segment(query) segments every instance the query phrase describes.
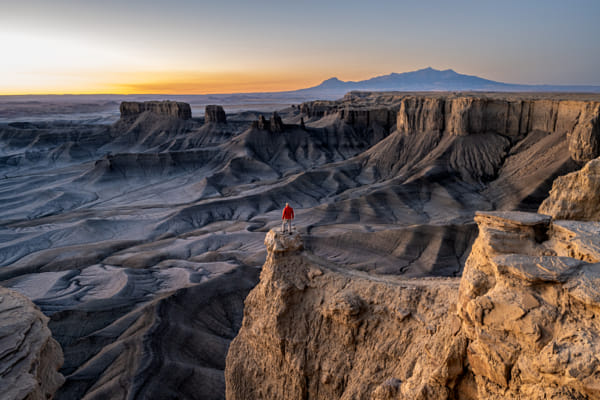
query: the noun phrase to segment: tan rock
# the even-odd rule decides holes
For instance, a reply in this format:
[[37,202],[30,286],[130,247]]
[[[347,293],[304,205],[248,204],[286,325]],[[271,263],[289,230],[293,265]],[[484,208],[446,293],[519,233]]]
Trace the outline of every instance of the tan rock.
[[[463,329],[469,340],[467,355],[469,367],[475,378],[479,398],[493,399],[550,398],[564,399],[597,398],[599,393],[597,377],[600,373],[600,364],[597,359],[600,331],[596,316],[600,310],[600,265],[587,263],[579,259],[562,256],[569,237],[581,239],[598,228],[595,222],[567,224],[560,220],[555,227],[546,215],[520,213],[478,213],[476,219],[481,230],[467,262],[461,283],[458,310],[463,322]],[[589,245],[577,247],[582,259],[596,256],[585,252]]]
[[600,262],[600,223],[596,222],[583,222],[575,221],[559,220],[553,222],[552,226],[551,245],[558,255],[577,259],[592,263]]
[[0,378],[1,398],[7,400],[18,399],[39,400],[51,398],[64,381],[64,376],[57,371],[63,365],[63,354],[59,344],[52,338],[51,333],[47,326],[48,318],[27,298],[14,291],[0,287]]
[[[286,236],[270,230],[265,241],[270,252],[261,274],[261,280],[246,299],[243,326],[231,345],[227,358],[226,377],[227,399],[294,399],[303,398],[326,399],[446,399],[460,382],[464,367],[466,340],[460,330],[460,321],[454,312],[458,285],[457,279],[438,279],[422,281],[398,280],[381,280],[365,274],[347,272],[309,254],[292,251],[273,251],[287,248],[282,242]],[[297,249],[295,238],[291,239],[290,249]]]
[[303,248],[303,243],[301,237],[299,233],[295,231],[291,233],[285,233],[279,232],[275,230],[270,230],[267,234],[264,242],[267,249],[270,253],[279,254],[281,253],[296,252]]
[[550,215],[557,219],[596,221],[600,221],[600,201],[598,200],[600,196],[600,157],[590,161],[580,170],[560,177],[555,180],[549,196],[539,207],[539,212]]
[[587,162],[599,156],[600,154],[600,103],[590,103],[583,107],[576,126],[570,135],[569,142],[569,150],[572,158],[579,162]]

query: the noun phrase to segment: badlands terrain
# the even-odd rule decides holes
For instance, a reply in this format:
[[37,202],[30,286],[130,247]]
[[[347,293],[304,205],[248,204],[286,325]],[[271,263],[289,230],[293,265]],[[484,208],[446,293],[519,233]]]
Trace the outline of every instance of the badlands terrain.
[[[457,290],[470,250],[497,246],[476,238],[482,224],[559,226],[546,219],[532,223],[520,214],[506,216],[492,211],[537,211],[558,177],[577,170],[600,154],[600,96],[563,94],[399,93],[351,92],[339,100],[304,102],[265,116],[250,111],[225,114],[220,106],[207,106],[204,116],[196,119],[189,104],[178,102],[121,102],[119,119],[113,124],[42,120],[2,123],[0,132],[0,284],[33,300],[46,317],[31,310],[32,320],[46,322],[54,340],[46,337],[46,347],[56,351],[55,339],[62,349],[64,383],[55,394],[56,399],[153,398],[224,399],[226,354],[244,319],[244,328],[228,360],[228,398],[242,398],[249,392],[266,399],[279,389],[257,393],[251,381],[265,366],[229,367],[269,349],[272,343],[256,347],[255,337],[243,342],[252,321],[244,318],[244,299],[257,283],[267,256],[265,234],[280,224],[280,211],[288,201],[296,210],[295,226],[318,277],[324,265],[358,280],[348,283],[333,276],[331,288],[356,285],[355,292],[370,291],[373,300],[384,295],[359,279],[393,282],[397,279],[430,282],[417,290],[425,300],[411,300],[420,310],[393,309],[400,321],[417,314],[445,325],[434,343],[445,343],[449,330],[457,339],[448,356],[462,360],[468,340],[481,361],[482,347],[477,319],[466,318],[477,307],[468,305],[496,284],[485,266],[479,276],[485,291]],[[507,387],[514,360],[489,382],[478,380],[487,362],[475,363],[474,372],[464,373],[464,364],[436,376],[412,349],[415,365],[438,384],[423,389],[415,368],[395,371],[403,378],[379,375],[388,385],[372,387],[383,399],[401,392],[407,395],[448,386],[469,394],[492,385]],[[286,399],[300,394],[342,396],[368,397],[348,383],[347,362],[322,369],[343,376],[319,376],[323,387],[295,382]],[[325,314],[353,327],[367,296],[341,293],[342,300],[328,300]],[[455,306],[456,317],[443,307],[426,307],[428,299],[442,297]],[[261,293],[264,281],[247,303],[260,310]],[[391,289],[399,300],[407,296],[400,283]],[[415,332],[438,330],[424,322]],[[262,272],[284,268],[271,261]],[[533,257],[546,254],[528,249],[518,249]],[[292,264],[310,270],[305,261],[295,260]],[[524,227],[533,242],[542,240]],[[287,383],[299,378],[290,371]],[[579,393],[598,393],[582,388]]]

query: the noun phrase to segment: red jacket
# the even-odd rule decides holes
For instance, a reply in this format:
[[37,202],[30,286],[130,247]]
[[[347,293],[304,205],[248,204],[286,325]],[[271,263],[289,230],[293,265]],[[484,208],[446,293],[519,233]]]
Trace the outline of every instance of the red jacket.
[[283,219],[285,220],[290,219],[294,219],[294,213],[293,208],[288,205],[283,209],[282,218]]

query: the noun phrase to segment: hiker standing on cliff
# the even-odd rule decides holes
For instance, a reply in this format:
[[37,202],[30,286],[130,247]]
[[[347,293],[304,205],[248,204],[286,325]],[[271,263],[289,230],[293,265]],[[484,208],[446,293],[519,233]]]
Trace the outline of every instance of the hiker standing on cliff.
[[283,208],[282,219],[282,232],[285,233],[285,227],[287,221],[290,235],[292,232],[292,221],[294,218],[294,212],[293,208],[288,204],[290,203],[286,203],[286,205],[284,209]]

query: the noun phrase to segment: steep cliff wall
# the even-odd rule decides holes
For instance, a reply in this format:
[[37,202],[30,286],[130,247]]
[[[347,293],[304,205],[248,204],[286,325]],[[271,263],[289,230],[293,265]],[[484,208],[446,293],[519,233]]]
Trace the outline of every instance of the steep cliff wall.
[[474,134],[495,133],[508,137],[514,142],[524,137],[527,133],[535,131],[564,133],[568,136],[570,156],[578,162],[586,162],[600,155],[600,102],[537,99],[533,100],[523,99],[449,96],[439,97],[410,96],[401,100],[396,125],[398,131],[409,134],[418,132],[441,131],[454,135],[462,136]]
[[226,377],[228,399],[379,399],[404,398],[417,399],[446,398],[458,391],[468,393],[469,383],[462,374],[466,344],[455,309],[458,289],[458,279],[431,279],[420,281],[393,279],[382,280],[365,274],[353,273],[325,265],[322,261],[299,251],[301,244],[299,235],[289,236],[270,231],[265,240],[269,253],[261,274],[260,282],[246,299],[243,326],[231,345],[227,358]]
[[59,345],[52,337],[47,325],[48,320],[30,300],[14,291],[0,287],[0,378],[1,398],[9,400],[15,399],[40,400],[51,398],[64,381],[64,377],[57,371],[63,364],[63,354]]
[[148,112],[159,115],[178,118],[186,120],[191,118],[191,108],[189,104],[181,102],[169,101],[148,101],[146,102],[122,102],[120,108],[121,118],[137,116],[145,112]]
[[[432,278],[410,280],[364,274],[339,267],[300,250],[299,236],[290,237],[271,231],[265,240],[269,252],[259,283],[246,299],[242,328],[229,349],[226,370],[227,399],[323,399],[600,399],[600,274],[600,222],[559,220],[543,214],[518,212],[478,212],[475,218],[480,230],[460,280]],[[589,195],[597,197],[600,192],[594,185],[588,185]],[[596,207],[594,202],[584,202],[582,208]],[[593,160],[580,174],[595,166]]]
[[475,134],[497,134],[509,138],[513,144],[531,132],[559,133],[567,135],[569,152],[573,160],[580,162],[586,162],[600,155],[600,102],[596,101],[542,98],[524,95],[508,94],[501,95],[475,94],[425,94],[419,95],[390,93],[378,96],[376,105],[368,95],[350,94],[343,99],[336,101],[318,101],[303,103],[300,108],[301,113],[309,118],[320,118],[330,115],[336,115],[340,119],[356,127],[364,127],[374,123],[387,128],[395,127],[398,132],[408,134],[437,132],[458,136],[465,136]]
[[[506,212],[502,213],[479,213],[476,218],[480,232],[465,267],[460,287],[458,314],[463,322],[463,332],[469,339],[466,364],[475,378],[480,399],[591,399],[600,397],[600,324],[597,317],[600,313],[600,264],[583,261],[598,262],[599,224],[591,222],[574,225],[564,221],[552,222],[549,216],[529,213]],[[592,247],[577,246],[579,253],[572,252],[573,244],[584,239]]]
[[353,103],[351,99],[348,103],[346,100],[336,101],[316,101],[303,103],[300,107],[300,112],[309,119],[322,118],[330,115],[335,116],[349,125],[359,129],[363,129],[375,125],[388,130],[396,126],[397,113],[400,106],[399,101],[400,97],[394,96],[392,100],[383,96],[378,99],[377,104],[367,104],[363,105]]

